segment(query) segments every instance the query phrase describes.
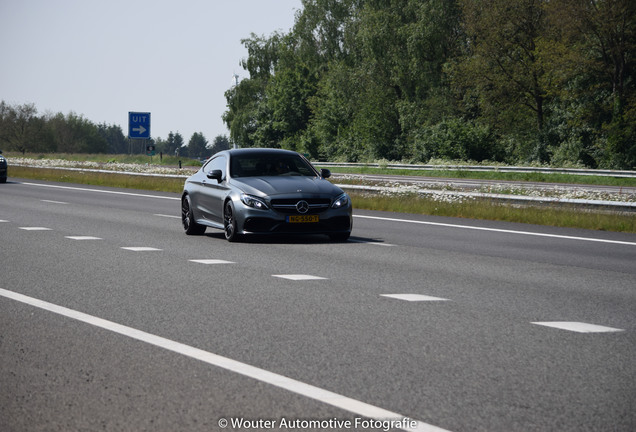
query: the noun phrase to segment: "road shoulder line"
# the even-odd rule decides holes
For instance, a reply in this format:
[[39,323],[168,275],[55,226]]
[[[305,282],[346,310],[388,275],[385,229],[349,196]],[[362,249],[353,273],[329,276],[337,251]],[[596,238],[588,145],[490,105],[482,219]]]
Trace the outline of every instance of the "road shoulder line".
[[368,418],[383,421],[391,420],[397,422],[403,422],[407,418],[409,423],[416,427],[404,429],[431,432],[444,432],[445,430],[429,424],[411,419],[405,416],[293,379],[228,358],[136,329],[71,309],[11,291],[0,288],[0,296],[60,315],[156,346],[236,373],[318,401],[349,412]]

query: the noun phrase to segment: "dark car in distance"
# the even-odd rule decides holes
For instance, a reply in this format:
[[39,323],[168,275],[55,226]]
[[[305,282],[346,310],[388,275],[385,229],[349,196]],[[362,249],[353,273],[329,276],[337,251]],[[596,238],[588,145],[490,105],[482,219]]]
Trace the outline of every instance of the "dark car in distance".
[[352,228],[352,205],[349,196],[326,179],[330,176],[329,170],[324,169],[319,171],[303,156],[296,152],[278,149],[249,148],[221,151],[210,158],[197,173],[186,179],[182,196],[182,224],[187,235],[201,235],[209,227],[223,230],[228,241],[234,241],[246,234],[325,234],[335,241],[344,241],[349,238]]
[[6,183],[7,179],[8,171],[8,164],[7,159],[3,156],[2,155],[2,151],[0,151],[0,183]]

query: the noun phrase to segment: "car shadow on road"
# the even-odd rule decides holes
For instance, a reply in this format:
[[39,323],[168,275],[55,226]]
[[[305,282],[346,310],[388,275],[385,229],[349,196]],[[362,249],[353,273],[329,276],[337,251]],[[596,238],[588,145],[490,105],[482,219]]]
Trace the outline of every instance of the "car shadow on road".
[[[345,244],[368,243],[384,243],[384,240],[371,238],[351,236],[347,241],[336,241],[332,240],[326,235],[298,235],[288,234],[262,235],[254,234],[252,235],[245,235],[240,238],[239,242],[249,244]],[[222,240],[225,240],[224,233],[219,231],[214,232],[206,232],[205,237]]]

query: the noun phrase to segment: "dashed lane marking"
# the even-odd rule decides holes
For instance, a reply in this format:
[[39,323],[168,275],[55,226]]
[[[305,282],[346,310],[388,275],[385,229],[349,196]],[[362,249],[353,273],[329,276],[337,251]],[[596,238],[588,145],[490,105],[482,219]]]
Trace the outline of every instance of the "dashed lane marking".
[[328,278],[326,278],[317,276],[298,274],[283,274],[281,275],[271,275],[274,277],[280,278],[297,281],[308,280],[324,280]]
[[580,322],[556,322],[532,322],[532,324],[540,325],[574,332],[583,333],[597,333],[620,332],[624,331],[623,329],[619,329],[615,328],[592,324]]
[[172,215],[158,214],[154,214],[154,216],[166,218],[170,218],[181,219],[181,216]]
[[19,229],[27,231],[48,231],[52,230],[51,228],[41,227],[19,227]]
[[65,238],[69,238],[68,239],[81,241],[86,240],[102,240],[102,238],[91,236],[65,236]]
[[123,247],[120,249],[123,249],[136,252],[142,252],[157,251],[161,251],[162,249],[155,248],[151,247]]
[[400,300],[412,302],[438,301],[448,301],[449,299],[442,298],[424,295],[416,294],[381,294],[381,296]]
[[193,259],[188,261],[192,262],[209,265],[224,264],[234,264],[235,262],[217,259]]

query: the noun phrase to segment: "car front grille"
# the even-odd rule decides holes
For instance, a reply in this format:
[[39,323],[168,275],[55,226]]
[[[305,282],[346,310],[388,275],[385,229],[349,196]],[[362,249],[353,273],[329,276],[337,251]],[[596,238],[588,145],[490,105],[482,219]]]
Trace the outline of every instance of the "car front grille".
[[308,211],[304,214],[313,214],[321,212],[329,208],[331,201],[329,198],[294,198],[290,199],[275,199],[271,200],[271,207],[275,210],[287,214],[300,214],[296,207],[300,201],[305,201],[308,205]]

